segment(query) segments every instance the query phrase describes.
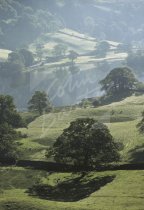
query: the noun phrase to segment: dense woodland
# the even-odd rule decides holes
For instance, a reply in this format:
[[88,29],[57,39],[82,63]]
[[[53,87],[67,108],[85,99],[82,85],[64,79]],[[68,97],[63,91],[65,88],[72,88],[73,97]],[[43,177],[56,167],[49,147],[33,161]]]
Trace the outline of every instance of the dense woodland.
[[[48,11],[39,9],[35,9],[30,5],[28,4],[24,6],[21,1],[5,0],[1,0],[0,3],[0,36],[1,40],[0,47],[2,48],[15,49],[29,44],[41,34],[44,33],[57,30],[61,25],[60,21],[52,14]],[[10,41],[13,40],[12,42]]]

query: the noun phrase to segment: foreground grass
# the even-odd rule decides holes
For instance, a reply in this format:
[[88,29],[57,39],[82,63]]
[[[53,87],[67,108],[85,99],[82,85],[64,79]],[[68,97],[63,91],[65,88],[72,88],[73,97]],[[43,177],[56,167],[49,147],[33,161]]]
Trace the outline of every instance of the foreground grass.
[[[81,175],[80,174],[62,173],[52,173],[42,172],[34,170],[19,168],[0,168],[0,176],[1,184],[5,181],[5,186],[1,187],[0,196],[0,210],[16,210],[20,209],[25,210],[45,210],[49,209],[56,210],[66,209],[85,210],[122,210],[142,210],[144,205],[144,188],[142,184],[144,180],[144,171],[124,171],[90,172],[81,180],[81,184],[88,183],[93,179],[99,177],[111,176],[115,176],[115,179],[98,190],[88,195],[83,199],[81,199],[76,202],[61,202],[55,201],[55,197],[52,201],[35,197],[29,196],[26,192],[27,188],[29,187],[40,177],[43,182],[49,184],[54,185],[58,182],[68,181],[69,179],[73,179]],[[67,192],[72,189],[68,188]]]
[[21,140],[21,149],[24,155],[23,158],[30,159],[41,160],[45,159],[45,152],[48,147],[53,144],[57,137],[62,133],[65,128],[69,126],[70,122],[78,118],[89,117],[94,118],[107,124],[112,134],[117,141],[123,142],[125,147],[123,151],[122,150],[123,161],[129,161],[133,159],[132,154],[137,149],[143,148],[144,136],[139,134],[137,130],[136,126],[139,121],[141,116],[141,112],[143,111],[144,107],[144,96],[135,97],[137,96],[132,96],[120,102],[109,104],[111,105],[104,106],[97,108],[90,108],[82,109],[78,108],[74,110],[73,109],[68,111],[64,110],[58,113],[52,113],[44,115],[38,118],[28,125],[28,129],[22,129],[22,132],[27,134],[29,138]]

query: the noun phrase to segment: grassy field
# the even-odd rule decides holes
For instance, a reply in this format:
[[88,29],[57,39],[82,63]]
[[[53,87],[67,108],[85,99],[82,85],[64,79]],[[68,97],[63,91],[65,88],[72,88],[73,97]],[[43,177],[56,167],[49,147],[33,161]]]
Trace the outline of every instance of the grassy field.
[[[37,43],[40,43],[43,47],[43,57],[52,56],[53,56],[53,52],[54,48],[57,44],[63,44],[67,47],[66,54],[68,54],[70,50],[73,50],[79,54],[78,58],[74,62],[79,66],[80,70],[87,70],[95,68],[99,63],[107,61],[108,62],[123,63],[127,57],[127,53],[120,53],[116,52],[117,48],[119,44],[118,42],[106,41],[108,42],[110,46],[110,50],[107,54],[105,58],[104,56],[97,58],[94,56],[89,56],[85,54],[91,53],[95,50],[96,46],[97,43],[98,45],[98,41],[94,38],[84,34],[82,34],[76,31],[66,28],[61,30],[60,30],[56,33],[51,33],[45,34],[44,38],[41,38],[36,41],[36,43],[34,43],[30,46],[30,50],[36,53],[36,47]],[[53,68],[58,67],[62,65],[67,65],[69,61],[70,60],[66,58],[61,60],[57,62],[53,62],[47,63],[43,65],[43,68],[39,67],[39,71],[43,70],[48,71]]]
[[47,39],[51,41],[48,42],[46,43],[45,44],[44,46],[46,50],[54,49],[52,48],[57,44],[62,43],[69,47],[70,50],[74,50],[78,53],[84,53],[88,52],[92,50],[94,50],[94,48],[96,44],[96,40],[94,38],[85,36],[84,34],[81,34],[75,31],[68,29],[63,29],[56,33],[52,35],[53,34],[47,34]]
[[[20,210],[18,209],[27,210],[46,210],[50,209],[55,210],[66,210],[70,209],[77,210],[129,210],[143,210],[144,200],[144,189],[141,183],[143,183],[144,179],[144,171],[130,171],[97,172],[93,172],[86,174],[82,179],[80,174],[56,173],[49,173],[37,171],[33,171],[29,169],[17,168],[0,168],[0,177],[1,183],[6,183],[1,187],[0,196],[0,210]],[[41,177],[43,183],[47,183],[53,186],[57,185],[57,182],[62,183],[66,182],[67,188],[66,193],[64,198],[62,195],[59,191],[57,195],[53,195],[48,199],[41,199],[37,197],[29,196],[27,192],[27,188],[31,186],[39,177]],[[107,177],[113,177],[109,182],[104,185],[97,187],[97,180],[103,180]],[[76,202],[69,201],[69,198],[73,199],[74,197],[78,198]],[[75,182],[77,178],[79,181]],[[59,201],[57,200],[62,199]]]

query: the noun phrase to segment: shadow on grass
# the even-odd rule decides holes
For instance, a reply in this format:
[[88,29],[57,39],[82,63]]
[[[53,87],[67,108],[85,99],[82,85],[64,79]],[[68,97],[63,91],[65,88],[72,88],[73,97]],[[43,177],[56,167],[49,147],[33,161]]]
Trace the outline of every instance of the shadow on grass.
[[75,178],[59,183],[55,186],[51,186],[46,184],[38,184],[29,189],[28,192],[31,195],[40,197],[41,199],[45,199],[54,201],[71,202],[79,201],[80,200],[90,196],[93,193],[98,190],[102,187],[111,182],[114,180],[115,176],[112,176],[98,177],[88,180],[84,178],[86,176],[83,174],[77,178]]
[[130,152],[131,157],[131,161],[129,162],[135,163],[140,162],[138,163],[142,162],[143,164],[144,160],[144,144],[140,146],[138,146],[135,148],[131,150],[130,150],[129,154]]

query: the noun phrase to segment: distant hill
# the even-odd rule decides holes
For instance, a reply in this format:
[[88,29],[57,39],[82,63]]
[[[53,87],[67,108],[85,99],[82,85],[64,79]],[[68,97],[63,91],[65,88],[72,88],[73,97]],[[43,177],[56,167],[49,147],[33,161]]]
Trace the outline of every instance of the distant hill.
[[59,28],[61,24],[59,20],[47,10],[47,11],[39,9],[35,10],[31,7],[27,5],[24,5],[20,2],[13,0],[0,0],[0,48],[15,49],[29,44],[40,35],[45,32],[55,31],[58,27]]
[[[35,63],[31,67],[25,69],[20,77],[15,76],[9,81],[9,78],[1,78],[1,89],[2,93],[11,94],[15,99],[17,106],[21,108],[26,108],[29,99],[35,90],[43,90],[47,91],[54,105],[58,106],[74,104],[80,102],[83,98],[87,98],[97,96],[101,94],[99,82],[112,68],[123,65],[128,54],[124,51],[118,51],[118,47],[120,43],[106,40],[105,41],[110,47],[106,55],[101,55],[97,56],[95,52],[96,47],[99,43],[99,41],[93,37],[83,34],[71,29],[65,28],[61,29],[54,33],[46,33],[35,40],[33,40],[33,43],[29,45],[29,49],[37,56],[37,45],[42,45],[42,50],[41,54],[42,58],[42,61]],[[66,56],[65,56],[58,60],[55,59],[53,52],[55,46],[61,44],[66,45]],[[68,56],[70,50],[74,50],[78,55],[74,62],[75,68],[71,68],[71,61]],[[0,49],[0,60],[4,60],[7,58],[9,51],[5,49]],[[59,89],[61,88],[63,93],[59,97]],[[18,85],[16,81],[20,81]],[[4,82],[4,80],[8,81],[9,82]],[[48,59],[51,58],[51,61]]]
[[[35,90],[47,90],[54,104],[58,106],[74,104],[79,102],[84,98],[99,96],[101,94],[99,81],[104,78],[109,71],[113,68],[126,65],[126,59],[131,45],[139,46],[136,48],[141,50],[143,39],[143,13],[144,3],[139,4],[136,0],[117,1],[111,0],[112,1],[78,0],[71,1],[65,0],[24,0],[0,0],[0,61],[7,58],[9,50],[13,51],[20,48],[29,48],[34,54],[36,62],[30,68],[26,68],[17,79],[18,75],[8,82],[7,78],[1,78],[1,92],[14,96],[17,105],[25,108],[29,99]],[[52,59],[55,46],[63,43],[67,48],[65,56],[58,60]],[[109,45],[109,49],[105,54],[97,56],[95,53],[96,47],[101,41],[105,41]],[[71,69],[71,61],[67,56],[70,50],[74,50],[79,56],[74,60],[75,68]],[[40,62],[37,56],[37,48],[39,44],[44,48],[39,53],[42,58]],[[59,89],[63,90],[61,94],[58,93]]]
[[118,0],[120,1],[112,0],[101,0],[103,1],[95,0],[75,0],[71,1],[65,0],[40,0],[42,1],[34,0],[1,0],[0,3],[0,48],[14,48],[26,45],[30,43],[42,33],[64,28],[70,28],[77,31],[81,33],[90,35],[100,40],[110,40],[118,42],[127,43],[137,42],[140,47],[143,40],[143,36],[144,30],[143,21],[144,1],[140,0],[139,1],[135,0],[129,1],[131,0]]
[[36,9],[39,8],[47,10],[48,9],[51,13],[56,15],[60,19],[62,20],[64,27],[71,28],[80,32],[95,36],[96,38],[101,39],[113,40],[113,41],[129,43],[133,41],[139,42],[143,41],[143,35],[144,31],[143,22],[144,0],[75,0],[71,1],[67,0],[43,0],[39,1],[31,0],[17,0],[24,4],[32,7]]

